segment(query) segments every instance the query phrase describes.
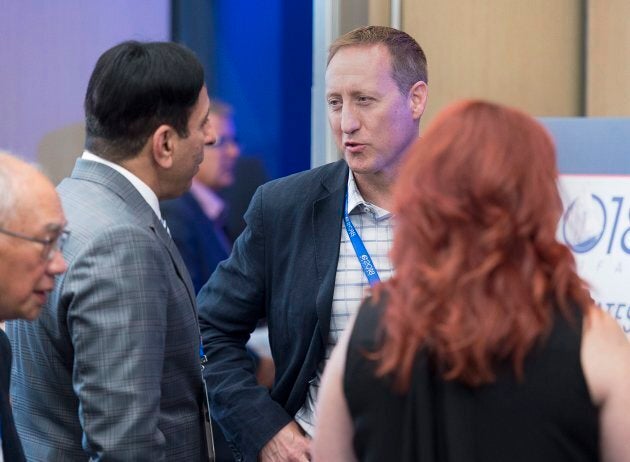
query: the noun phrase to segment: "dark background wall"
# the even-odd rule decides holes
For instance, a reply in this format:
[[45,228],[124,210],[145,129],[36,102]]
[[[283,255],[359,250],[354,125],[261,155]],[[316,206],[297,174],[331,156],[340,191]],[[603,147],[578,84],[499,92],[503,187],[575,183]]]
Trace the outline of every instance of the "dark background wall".
[[196,52],[206,67],[207,84],[210,95],[230,103],[235,108],[235,118],[244,154],[262,157],[269,176],[273,178],[308,169],[310,165],[310,135],[312,64],[312,0],[277,0],[172,0],[172,39],[187,45]]

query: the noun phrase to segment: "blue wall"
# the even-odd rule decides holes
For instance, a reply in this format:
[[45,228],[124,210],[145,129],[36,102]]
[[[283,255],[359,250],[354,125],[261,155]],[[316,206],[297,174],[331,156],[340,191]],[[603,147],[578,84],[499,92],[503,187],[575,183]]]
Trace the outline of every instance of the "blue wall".
[[206,66],[208,88],[211,96],[218,97],[234,106],[236,123],[245,155],[255,155],[262,158],[270,176],[274,178],[310,168],[310,134],[312,63],[312,1],[278,0],[173,0],[173,39],[186,44],[196,51]]
[[568,117],[560,118],[544,117],[539,119],[547,128],[552,135],[556,144],[559,172],[567,174],[617,174],[630,175],[630,118],[594,117]]

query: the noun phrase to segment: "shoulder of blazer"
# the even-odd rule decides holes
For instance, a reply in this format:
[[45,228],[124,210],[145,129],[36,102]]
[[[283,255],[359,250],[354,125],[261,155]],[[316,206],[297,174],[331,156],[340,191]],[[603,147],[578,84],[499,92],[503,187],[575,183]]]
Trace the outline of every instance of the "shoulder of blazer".
[[347,182],[349,169],[344,159],[302,172],[297,173],[275,180],[270,181],[260,187],[266,195],[276,196],[285,199],[295,193],[313,195],[312,199],[315,200],[322,194],[330,194],[344,188]]
[[[76,188],[73,184],[71,180],[76,180],[86,182],[86,188],[88,184],[99,185],[120,198],[124,204],[126,209],[130,211],[140,222],[152,223],[153,210],[134,186],[122,174],[106,165],[97,162],[81,159],[77,159],[74,169],[69,179],[64,179],[57,188],[60,194],[64,194],[73,195],[82,194],[81,188]],[[99,200],[94,197],[94,201]]]
[[184,218],[185,217],[195,216],[201,214],[205,215],[200,205],[193,195],[188,191],[178,198],[166,200],[160,202],[160,208],[164,218],[168,220],[171,217],[176,219],[180,217]]

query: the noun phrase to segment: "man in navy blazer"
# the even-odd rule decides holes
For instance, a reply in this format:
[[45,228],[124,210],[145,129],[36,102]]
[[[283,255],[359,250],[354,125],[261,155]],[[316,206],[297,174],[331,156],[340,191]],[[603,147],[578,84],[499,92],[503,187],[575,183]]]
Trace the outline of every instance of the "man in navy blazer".
[[[2,194],[0,201],[0,322],[11,319],[33,320],[39,315],[48,293],[53,288],[55,276],[66,271],[66,265],[60,251],[67,237],[66,222],[59,198],[52,183],[39,171],[7,153],[0,152],[0,190]],[[9,397],[12,354],[10,343],[4,331],[0,330],[0,460],[19,462],[26,460],[16,429]]]
[[[348,317],[359,306],[361,295],[370,289],[357,255],[352,252],[343,220],[346,201],[358,234],[363,236],[365,247],[375,257],[375,268],[381,273],[391,274],[387,254],[391,238],[391,216],[388,212],[391,191],[403,154],[419,135],[419,123],[427,98],[426,57],[417,42],[406,33],[387,27],[371,26],[358,29],[338,38],[330,48],[326,78],[326,93],[329,122],[344,160],[268,183],[258,189],[245,216],[247,227],[236,241],[230,258],[220,265],[197,297],[204,347],[209,363],[204,372],[215,416],[231,443],[238,461],[310,461],[309,438],[314,432],[316,391],[326,359]],[[271,350],[276,367],[275,383],[270,391],[256,384],[253,366],[246,353],[245,344],[260,318],[268,320]]]

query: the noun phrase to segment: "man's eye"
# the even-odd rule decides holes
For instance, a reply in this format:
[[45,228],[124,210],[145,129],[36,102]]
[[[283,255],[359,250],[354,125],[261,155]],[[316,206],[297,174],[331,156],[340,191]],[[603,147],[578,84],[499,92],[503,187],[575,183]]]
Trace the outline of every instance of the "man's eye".
[[334,109],[335,109],[341,106],[341,101],[337,99],[331,99],[327,101],[329,108]]

